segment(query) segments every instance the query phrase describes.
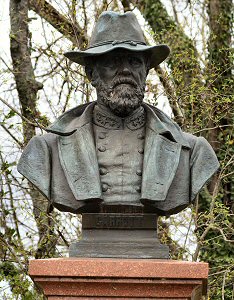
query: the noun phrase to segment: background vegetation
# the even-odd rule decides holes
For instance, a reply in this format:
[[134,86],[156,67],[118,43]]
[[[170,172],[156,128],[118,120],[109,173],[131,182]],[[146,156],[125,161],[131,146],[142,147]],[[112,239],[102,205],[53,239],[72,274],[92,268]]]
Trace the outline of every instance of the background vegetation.
[[210,263],[209,287],[208,298],[214,300],[234,300],[234,248],[233,244],[234,176],[234,146],[233,51],[233,4],[232,0],[148,0],[144,1],[94,0],[10,0],[9,8],[4,4],[6,14],[1,15],[1,24],[5,24],[1,32],[5,38],[0,58],[1,82],[0,89],[1,131],[0,156],[1,173],[0,182],[0,277],[1,299],[43,299],[27,275],[28,259],[33,258],[42,258],[66,255],[69,244],[79,238],[80,230],[80,217],[66,213],[62,214],[49,205],[42,195],[17,173],[16,165],[23,148],[34,135],[44,133],[43,129],[64,111],[79,104],[95,100],[95,95],[84,74],[83,68],[66,60],[62,52],[78,47],[83,50],[86,46],[94,23],[103,10],[134,11],[145,30],[146,37],[150,43],[165,43],[171,47],[172,53],[167,61],[151,73],[147,84],[146,101],[159,106],[170,115],[185,131],[204,136],[213,147],[221,163],[220,171],[209,183],[197,199],[194,206],[179,214],[161,222],[160,233],[162,241],[169,243],[173,259],[203,260]]

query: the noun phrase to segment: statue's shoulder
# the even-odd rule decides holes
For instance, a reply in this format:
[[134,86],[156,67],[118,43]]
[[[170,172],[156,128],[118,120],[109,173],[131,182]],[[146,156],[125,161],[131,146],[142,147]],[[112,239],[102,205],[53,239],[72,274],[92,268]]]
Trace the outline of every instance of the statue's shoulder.
[[187,137],[182,130],[179,125],[172,120],[169,116],[162,111],[156,107],[146,103],[144,103],[144,107],[146,111],[147,115],[147,121],[149,126],[156,132],[164,135],[168,137],[171,141],[175,141],[179,143],[183,146],[189,148],[191,148],[191,146],[187,140]]
[[[203,137],[194,135],[195,134],[188,133],[182,130],[179,125],[166,114],[162,111],[156,107],[145,103],[144,105],[146,109],[148,108],[152,111],[154,112],[158,119],[164,127],[166,129],[170,132],[175,139],[176,141],[180,142],[185,146],[186,146],[192,150],[195,148],[197,150],[203,148],[211,150],[212,149],[210,145],[207,140]],[[150,114],[151,118],[154,116],[151,112]]]
[[89,106],[92,110],[93,102],[81,105],[80,105],[65,112],[59,117],[46,129],[46,133],[39,135],[34,136],[30,141],[24,151],[25,154],[26,150],[30,151],[35,148],[40,149],[40,148],[44,149],[52,147],[56,147],[57,143],[58,136],[68,136],[75,132],[81,123],[80,121],[81,117],[83,123],[85,118],[89,120],[88,114],[84,112],[86,111]]
[[91,120],[92,114],[93,109],[96,102],[91,102],[89,103],[83,104],[69,110],[64,113],[59,117],[47,128],[47,132],[49,132],[61,135],[69,135],[76,131],[77,129],[83,125]]

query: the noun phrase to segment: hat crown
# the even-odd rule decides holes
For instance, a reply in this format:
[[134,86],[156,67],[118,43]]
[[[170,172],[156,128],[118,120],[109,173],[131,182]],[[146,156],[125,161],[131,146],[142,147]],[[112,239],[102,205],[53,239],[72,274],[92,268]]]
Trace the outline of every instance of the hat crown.
[[100,55],[103,55],[118,49],[123,49],[134,52],[143,53],[148,56],[149,64],[149,69],[157,66],[166,59],[170,52],[170,48],[166,45],[158,45],[150,46],[146,44],[143,32],[134,13],[130,12],[127,12],[123,14],[111,11],[104,11],[99,17],[93,30],[88,48],[85,50],[79,50],[66,52],[64,55],[71,60],[82,65],[88,65],[90,58]]
[[113,41],[131,41],[145,43],[143,32],[141,28],[135,15],[131,12],[127,12],[123,14],[111,11],[106,11],[101,14],[95,26],[90,39],[89,47],[94,47],[96,44]]

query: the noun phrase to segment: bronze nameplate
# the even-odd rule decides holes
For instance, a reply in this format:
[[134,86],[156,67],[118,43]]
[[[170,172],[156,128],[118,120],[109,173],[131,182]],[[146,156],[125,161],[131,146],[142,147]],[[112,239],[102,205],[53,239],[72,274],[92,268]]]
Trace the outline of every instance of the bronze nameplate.
[[89,214],[83,214],[82,219],[82,228],[85,229],[125,229],[123,228],[132,229],[156,229],[157,219],[157,214],[138,214],[134,215],[128,214],[115,214],[107,213],[109,214],[101,213],[91,213]]

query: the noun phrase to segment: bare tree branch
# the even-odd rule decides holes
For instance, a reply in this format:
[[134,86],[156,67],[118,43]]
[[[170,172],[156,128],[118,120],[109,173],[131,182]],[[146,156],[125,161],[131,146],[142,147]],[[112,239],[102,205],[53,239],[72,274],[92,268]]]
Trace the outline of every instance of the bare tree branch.
[[174,87],[172,85],[165,71],[159,66],[156,69],[157,74],[158,72],[159,78],[164,88],[166,93],[169,100],[170,105],[172,109],[175,119],[179,125],[183,125],[184,121],[184,116],[182,111],[178,103],[178,99],[176,95],[176,91]]
[[20,147],[21,148],[23,148],[23,143],[20,142],[10,131],[4,124],[1,124],[1,126],[11,137]]
[[[41,129],[46,130],[46,126],[45,128],[44,126],[39,124],[40,123],[35,123],[31,121],[27,118],[11,105],[6,101],[2,98],[0,96],[0,101],[4,103],[7,106],[19,116],[30,126],[30,125],[35,128],[36,127],[37,127]],[[34,135],[30,136],[33,137],[33,136]]]
[[81,49],[84,49],[87,45],[87,41],[88,39],[86,34],[84,30],[79,26],[77,22],[75,23],[69,20],[65,17],[59,12],[50,4],[46,1],[36,0],[31,0],[29,1],[30,5],[30,8],[43,18],[62,34],[72,41],[73,44],[77,46]]

